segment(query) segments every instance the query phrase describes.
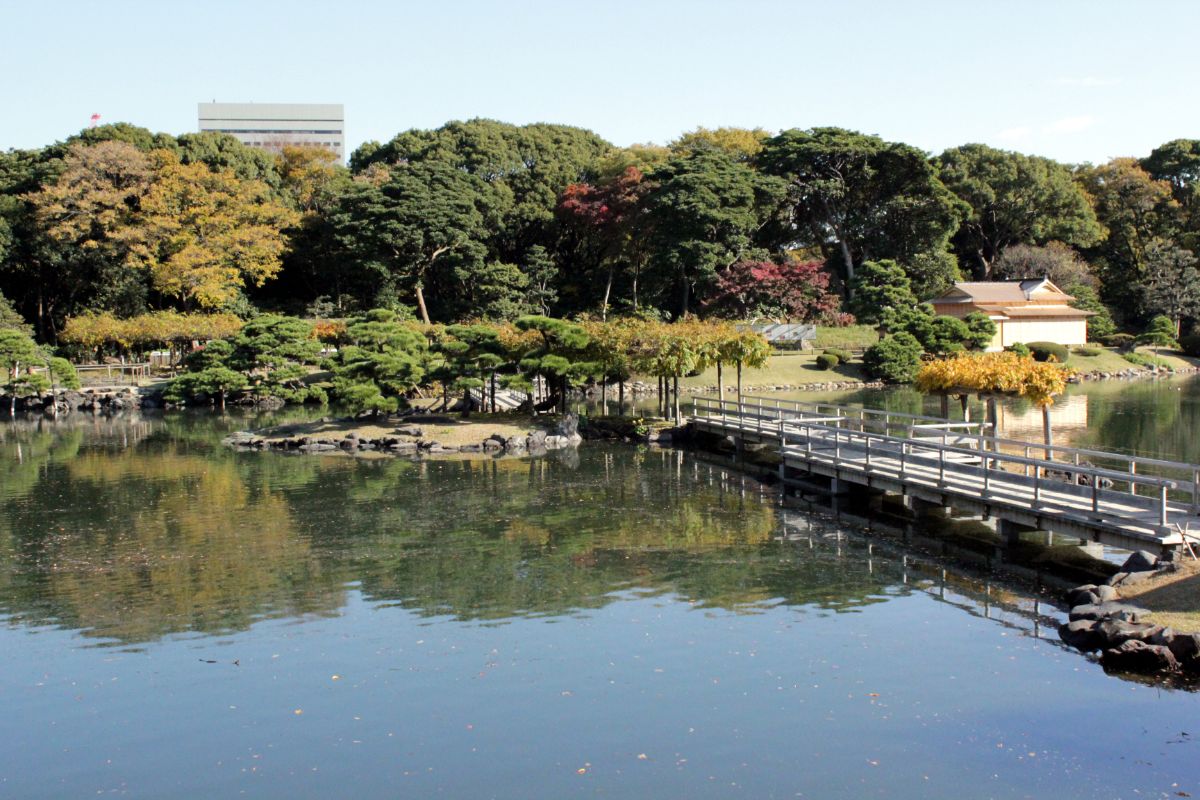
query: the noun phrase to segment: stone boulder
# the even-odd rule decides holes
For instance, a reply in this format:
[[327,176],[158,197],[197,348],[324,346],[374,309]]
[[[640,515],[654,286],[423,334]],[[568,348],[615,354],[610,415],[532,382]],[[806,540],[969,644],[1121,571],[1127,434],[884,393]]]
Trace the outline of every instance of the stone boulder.
[[556,420],[551,429],[550,434],[559,436],[570,439],[579,437],[579,419],[577,414],[573,413],[569,413]]
[[1148,643],[1163,633],[1164,627],[1150,623],[1132,622],[1116,619],[1104,619],[1095,626],[1096,632],[1104,637],[1107,648],[1116,647],[1127,641],[1136,640]]
[[1135,551],[1126,559],[1121,568],[1120,572],[1132,573],[1152,571],[1157,567],[1158,558],[1154,554],[1146,551]]
[[1084,652],[1089,652],[1102,649],[1106,646],[1105,638],[1096,630],[1097,622],[1093,620],[1076,620],[1059,626],[1060,638],[1067,644]]
[[1071,608],[1068,620],[1073,621],[1084,619],[1091,620],[1100,620],[1108,618],[1118,618],[1124,621],[1133,622],[1140,621],[1139,608],[1115,602],[1106,602],[1107,603],[1081,605]]
[[1097,590],[1099,588],[1092,584],[1086,584],[1070,590],[1067,594],[1067,600],[1070,607],[1085,605],[1096,604],[1102,601]]
[[1126,641],[1117,647],[1105,650],[1101,658],[1102,665],[1107,669],[1122,672],[1153,673],[1164,673],[1178,671],[1179,663],[1169,647],[1149,644],[1135,639]]
[[1185,670],[1194,673],[1200,673],[1200,634],[1190,633],[1192,634],[1177,634],[1166,644],[1175,657]]

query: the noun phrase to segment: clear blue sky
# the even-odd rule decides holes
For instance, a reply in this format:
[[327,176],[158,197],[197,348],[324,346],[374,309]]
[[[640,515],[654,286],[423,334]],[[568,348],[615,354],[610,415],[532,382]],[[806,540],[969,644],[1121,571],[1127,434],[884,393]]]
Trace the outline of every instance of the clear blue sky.
[[416,2],[156,0],[152,2],[3,0],[0,4],[0,149],[40,146],[75,133],[97,111],[105,122],[126,121],[173,134],[196,130],[196,102],[344,102],[349,146],[458,118],[489,117],[516,123],[547,121],[584,126],[620,145],[649,141],[663,143],[696,126],[760,126],[772,130],[835,124],[907,142],[936,153],[949,146],[976,141],[1075,162],[1146,153],[1174,137],[1200,138],[1200,51],[1191,40],[1200,28],[1200,3],[1195,0],[926,0],[792,0],[661,0]]

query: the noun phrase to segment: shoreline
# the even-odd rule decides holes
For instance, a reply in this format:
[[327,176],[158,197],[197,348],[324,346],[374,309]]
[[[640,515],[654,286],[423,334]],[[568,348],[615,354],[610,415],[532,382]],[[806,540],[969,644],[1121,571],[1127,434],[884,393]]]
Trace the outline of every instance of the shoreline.
[[[197,408],[212,408],[210,405],[178,405],[164,402],[160,386],[146,387],[127,386],[59,390],[52,403],[50,394],[18,397],[15,405],[17,413],[40,414],[50,418],[56,414],[65,414],[88,411],[100,413],[155,409],[169,411]],[[1136,380],[1167,379],[1200,374],[1200,367],[1162,368],[1131,368],[1114,372],[1093,371],[1077,375],[1070,383],[1109,381],[1127,382]],[[879,381],[844,380],[797,384],[742,384],[743,395],[765,392],[822,392],[885,388],[889,385]],[[228,403],[229,407],[265,410],[283,408],[286,404],[276,397],[253,399],[246,398]],[[626,383],[626,397],[643,397],[655,395],[657,386],[640,381]],[[716,395],[717,386],[681,386],[680,395]],[[601,394],[600,384],[576,389],[576,395],[588,400],[597,401]],[[609,403],[616,403],[617,384],[609,384],[606,393]],[[11,400],[9,396],[0,394],[0,409],[9,408]],[[725,395],[736,395],[736,386],[725,385]],[[898,387],[912,384],[894,384]]]

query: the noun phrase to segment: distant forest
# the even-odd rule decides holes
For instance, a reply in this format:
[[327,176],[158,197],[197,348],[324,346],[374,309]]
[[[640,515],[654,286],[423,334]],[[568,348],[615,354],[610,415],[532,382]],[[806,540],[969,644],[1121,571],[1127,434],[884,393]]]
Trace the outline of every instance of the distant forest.
[[800,130],[697,129],[664,146],[616,147],[588,130],[549,123],[520,126],[479,119],[401,133],[387,143],[364,143],[343,167],[326,151],[293,147],[278,157],[214,133],[162,134],[124,123],[93,128],[44,148],[0,152],[0,312],[28,321],[41,341],[54,343],[68,319],[96,311],[127,318],[153,310],[232,313],[246,320],[267,311],[329,320],[381,307],[428,322],[505,321],[532,313],[563,318],[771,317],[834,324],[871,321],[880,292],[865,291],[881,274],[905,281],[918,299],[929,299],[957,281],[1047,276],[1089,308],[1110,311],[1118,327],[1136,329],[1161,314],[1187,330],[1200,318],[1200,140],[1172,140],[1145,156],[1077,166],[971,143],[933,156],[909,145],[839,128]]

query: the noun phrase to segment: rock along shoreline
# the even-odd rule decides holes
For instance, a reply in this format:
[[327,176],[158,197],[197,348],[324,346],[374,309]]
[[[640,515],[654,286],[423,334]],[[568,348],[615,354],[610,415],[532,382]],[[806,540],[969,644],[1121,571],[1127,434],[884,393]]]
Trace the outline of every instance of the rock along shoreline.
[[1173,562],[1163,560],[1148,552],[1139,551],[1130,555],[1119,570],[1104,585],[1086,584],[1068,591],[1066,599],[1070,609],[1068,621],[1059,627],[1059,636],[1065,643],[1085,653],[1099,653],[1099,661],[1106,670],[1164,678],[1185,677],[1191,679],[1200,678],[1200,634],[1178,632],[1169,627],[1146,621],[1147,610],[1121,600],[1119,588],[1135,585],[1177,568]]

